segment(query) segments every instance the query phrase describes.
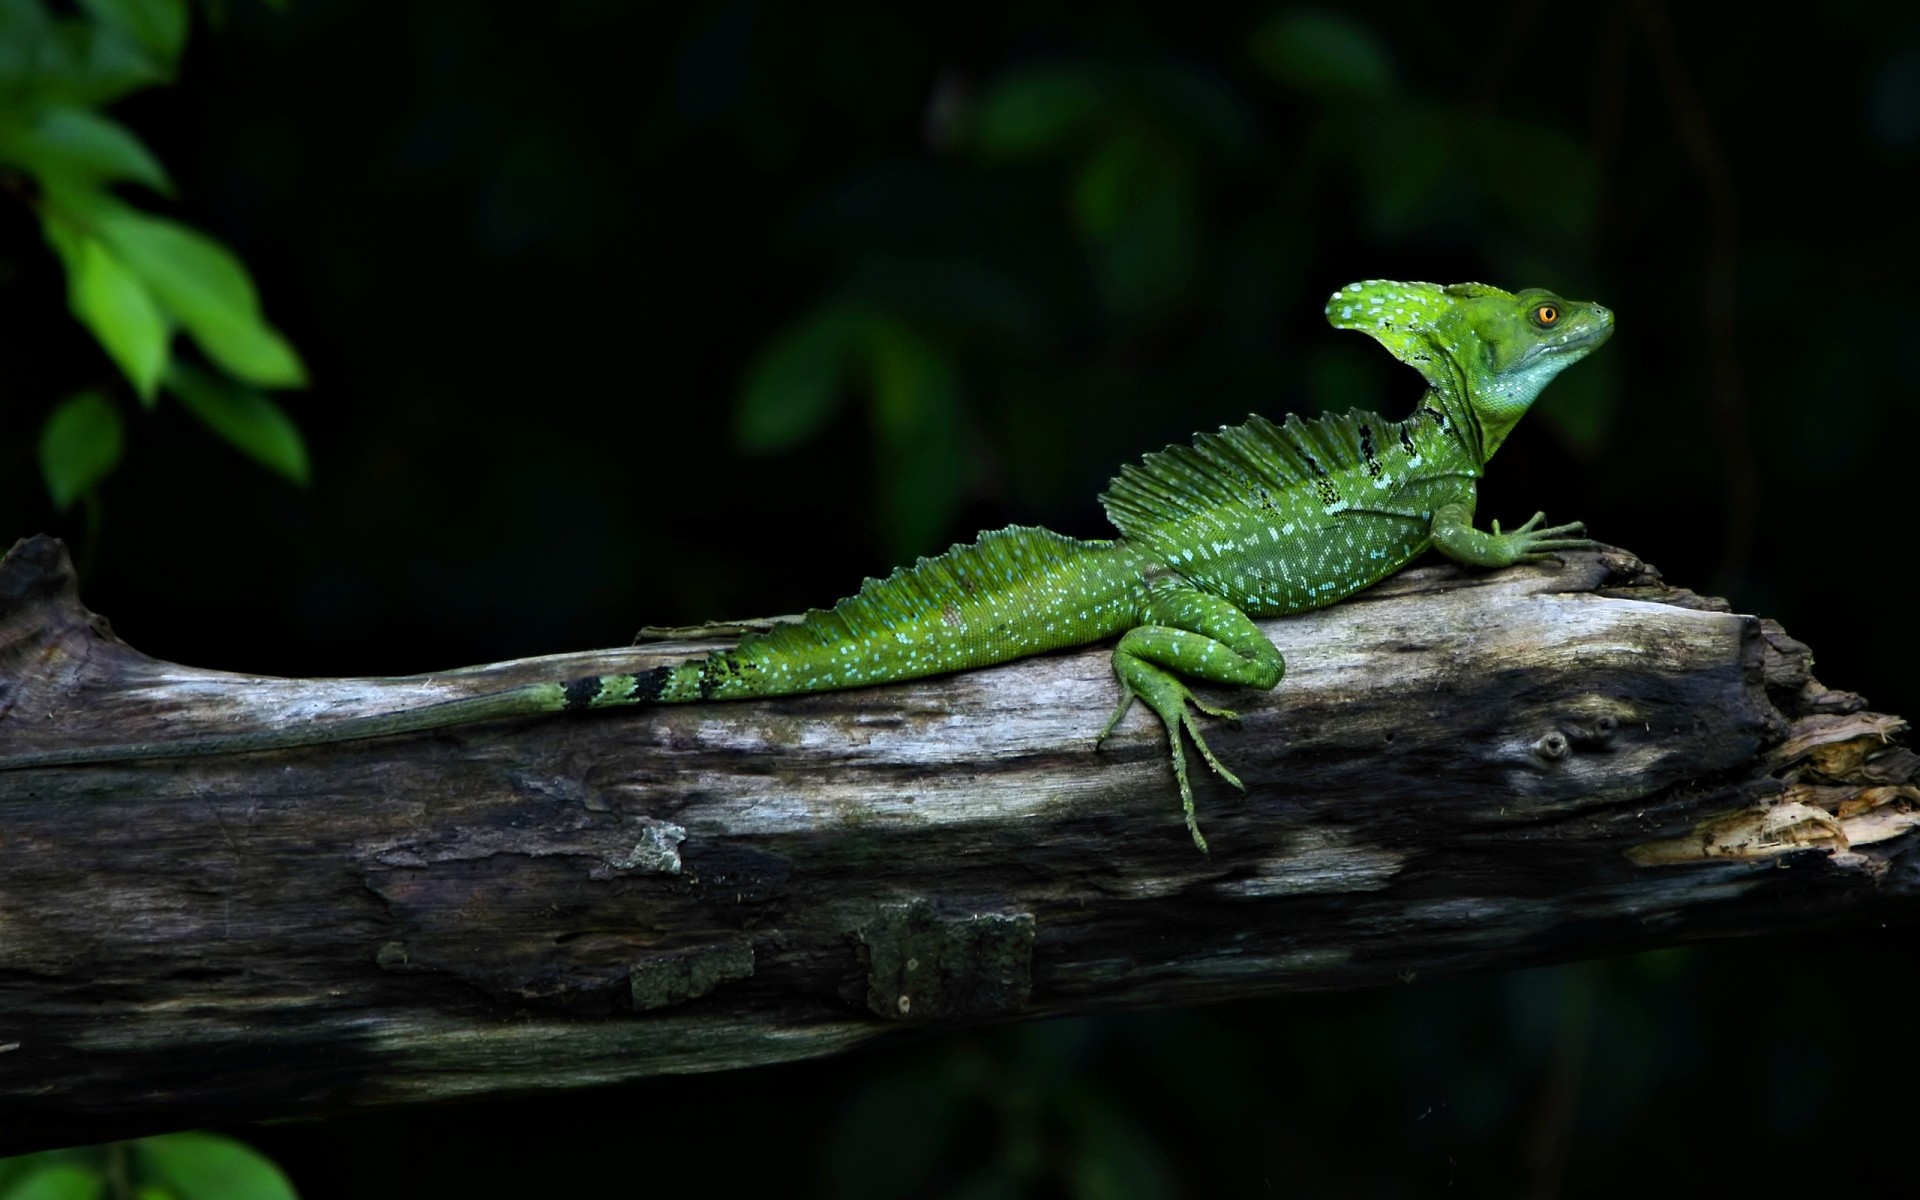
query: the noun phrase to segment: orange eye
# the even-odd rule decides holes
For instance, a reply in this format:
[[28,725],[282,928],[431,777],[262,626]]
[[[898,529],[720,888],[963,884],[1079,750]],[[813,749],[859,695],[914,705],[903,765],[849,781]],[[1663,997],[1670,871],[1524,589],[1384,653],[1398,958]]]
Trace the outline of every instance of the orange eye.
[[1534,311],[1533,316],[1536,323],[1542,326],[1549,326],[1557,322],[1561,314],[1556,306],[1549,304],[1544,304],[1537,307]]

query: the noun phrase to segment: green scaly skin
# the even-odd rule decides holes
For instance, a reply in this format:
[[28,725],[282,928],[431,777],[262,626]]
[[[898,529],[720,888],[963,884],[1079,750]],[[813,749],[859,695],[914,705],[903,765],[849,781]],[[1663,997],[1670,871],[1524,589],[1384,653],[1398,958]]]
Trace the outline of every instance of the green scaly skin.
[[866,584],[857,595],[795,623],[747,635],[733,648],[673,667],[539,684],[335,725],[31,754],[0,759],[0,769],[250,752],[406,733],[501,717],[637,705],[732,700],[852,688],[964,670],[1118,637],[1113,660],[1123,699],[1098,738],[1104,739],[1138,697],[1166,727],[1188,831],[1204,853],[1183,745],[1189,738],[1209,767],[1236,787],[1244,786],[1209,750],[1194,712],[1233,719],[1235,715],[1197,699],[1180,677],[1271,690],[1285,674],[1285,660],[1251,620],[1328,606],[1398,571],[1431,546],[1464,563],[1496,569],[1591,545],[1577,523],[1543,527],[1541,513],[1511,531],[1473,529],[1476,483],[1489,459],[1550,379],[1606,341],[1614,322],[1608,309],[1534,289],[1512,294],[1487,286],[1368,281],[1336,291],[1325,310],[1334,327],[1363,330],[1424,376],[1429,389],[1411,416],[1399,422],[1360,412],[1273,424],[1258,416],[1125,466],[1101,499],[1121,538],[1083,542],[1037,528],[1011,527]]

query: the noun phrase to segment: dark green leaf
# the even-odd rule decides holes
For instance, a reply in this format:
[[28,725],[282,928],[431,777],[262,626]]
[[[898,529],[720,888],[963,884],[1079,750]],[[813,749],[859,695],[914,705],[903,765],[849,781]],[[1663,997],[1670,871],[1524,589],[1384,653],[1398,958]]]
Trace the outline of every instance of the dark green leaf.
[[64,104],[45,107],[21,119],[0,122],[0,158],[13,162],[40,178],[72,186],[125,180],[140,183],[169,194],[172,186],[159,162],[141,142],[122,125],[87,109]]
[[839,305],[823,308],[781,334],[764,350],[750,371],[733,415],[736,443],[749,452],[766,453],[787,449],[809,437],[834,417],[844,399],[846,362],[851,343],[868,318],[862,311]]
[[1456,177],[1448,173],[1460,139],[1459,122],[1445,109],[1410,103],[1391,105],[1351,126],[1342,126],[1341,139],[1362,177],[1362,193],[1377,233],[1394,238],[1445,219],[1448,202],[1459,203]]
[[1526,122],[1488,116],[1470,125],[1464,158],[1485,195],[1512,216],[1535,222],[1563,234],[1583,234],[1591,228],[1594,219],[1598,172],[1590,153],[1563,132]]
[[1157,1200],[1182,1194],[1178,1176],[1152,1134],[1132,1120],[1124,1111],[1091,1092],[1082,1092],[1063,1105],[1076,1127],[1070,1170],[1069,1194],[1079,1200]]
[[82,20],[50,18],[38,0],[9,0],[0,6],[0,93],[31,97],[34,102],[100,105],[138,88],[165,81],[171,77],[171,64],[161,62],[123,29]]
[[1116,136],[1107,139],[1076,175],[1072,199],[1076,223],[1083,236],[1096,241],[1112,237],[1121,228],[1147,186],[1154,167],[1151,153],[1138,137]]
[[55,40],[55,24],[39,0],[0,0],[0,90],[16,94],[28,91],[37,82],[50,54],[61,49]]
[[183,1133],[143,1139],[132,1146],[142,1175],[158,1177],[184,1200],[297,1200],[296,1192],[278,1167],[246,1145],[228,1138],[203,1133]]
[[93,333],[133,385],[143,403],[150,405],[166,363],[173,329],[142,281],[123,265],[108,247],[91,237],[76,232],[55,214],[49,211],[43,229],[67,267],[69,308]]
[[204,424],[243,453],[297,485],[305,486],[309,480],[308,456],[299,430],[277,403],[263,393],[222,376],[176,362],[167,371],[164,382],[167,391],[181,401]]
[[101,1156],[94,1147],[39,1152],[0,1158],[0,1200],[10,1200],[14,1195],[14,1188],[29,1178],[55,1167],[74,1167],[93,1175]]
[[114,469],[122,456],[124,437],[122,418],[113,404],[96,392],[88,391],[76,394],[58,405],[42,427],[37,450],[43,478],[56,508],[63,511],[96,486]]
[[55,1162],[26,1174],[0,1193],[0,1200],[97,1200],[105,1194],[106,1182],[99,1172],[70,1162]]
[[1091,122],[1105,103],[1102,91],[1091,71],[1082,66],[1062,65],[1024,70],[1000,80],[984,97],[971,118],[975,143],[990,156],[1029,157],[1053,151]]
[[1139,315],[1161,307],[1179,295],[1189,281],[1196,263],[1198,230],[1190,166],[1158,143],[1131,135],[1115,135],[1085,165],[1074,183],[1074,210],[1080,232],[1093,244],[1104,293],[1109,303],[1121,314]]
[[144,48],[170,66],[177,60],[187,37],[189,21],[188,0],[80,0],[80,5],[102,25],[109,25],[123,31]]
[[1258,134],[1256,121],[1243,97],[1217,74],[1185,62],[1168,61],[1145,64],[1136,74],[1138,91],[1158,119],[1167,123],[1184,143],[1205,146],[1235,156],[1253,146]]
[[1253,37],[1251,49],[1256,62],[1273,78],[1326,100],[1384,97],[1395,89],[1394,71],[1385,47],[1364,25],[1344,16],[1328,13],[1296,11],[1281,14],[1263,25]]
[[185,226],[115,204],[101,206],[92,216],[98,235],[144,283],[161,305],[194,339],[210,358],[241,380],[260,387],[297,387],[306,384],[305,368],[289,343],[262,318],[252,281],[241,262],[219,242]]
[[924,1193],[926,1182],[940,1177],[941,1159],[954,1140],[963,1116],[959,1091],[946,1076],[927,1077],[896,1072],[871,1080],[852,1092],[843,1103],[820,1155],[830,1195],[846,1200],[882,1200]]
[[967,473],[959,399],[952,369],[945,356],[915,332],[896,321],[881,319],[870,325],[865,349],[872,385],[872,411],[880,457],[879,472],[881,526],[893,556],[901,560],[936,549],[936,539],[952,522],[964,491]]

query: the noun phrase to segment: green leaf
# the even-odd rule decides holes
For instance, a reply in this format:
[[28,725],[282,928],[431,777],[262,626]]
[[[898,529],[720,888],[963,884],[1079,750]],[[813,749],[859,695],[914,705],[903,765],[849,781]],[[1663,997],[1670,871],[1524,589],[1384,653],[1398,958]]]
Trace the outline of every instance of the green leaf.
[[4,0],[0,5],[0,90],[16,95],[31,92],[45,70],[63,65],[64,47],[57,39],[56,25],[39,0]]
[[250,458],[299,486],[305,486],[310,478],[308,455],[299,430],[276,402],[263,393],[222,376],[176,362],[168,370],[164,379],[166,390],[214,432]]
[[880,522],[891,554],[900,560],[935,549],[935,540],[952,521],[963,495],[967,477],[960,403],[953,371],[948,359],[917,333],[897,321],[881,318],[869,326],[866,349],[872,388],[872,412],[880,458],[878,477]]
[[124,445],[123,422],[117,408],[97,392],[85,391],[68,398],[58,405],[42,427],[37,449],[42,475],[56,509],[63,511],[99,484],[119,463]]
[[80,4],[99,24],[112,26],[124,32],[145,49],[171,67],[178,58],[186,39],[189,23],[188,0],[80,0]]
[[290,344],[262,318],[253,284],[242,262],[217,241],[188,227],[117,204],[100,205],[92,216],[97,233],[124,263],[140,277],[167,312],[192,336],[209,358],[241,380],[260,387],[301,387],[307,382],[305,368]]
[[1257,63],[1273,78],[1326,100],[1385,97],[1395,89],[1394,69],[1385,47],[1365,26],[1347,17],[1330,13],[1295,11],[1280,14],[1261,27],[1252,38],[1251,52]]
[[1385,106],[1341,131],[1340,139],[1364,181],[1361,192],[1376,234],[1386,239],[1404,237],[1411,231],[1443,219],[1452,189],[1447,185],[1460,138],[1459,124],[1446,109],[1411,103]]
[[1514,215],[1562,234],[1582,235],[1591,230],[1595,219],[1598,171],[1590,152],[1561,131],[1516,120],[1486,117],[1470,126],[1462,158],[1485,195]]
[[1079,1200],[1156,1200],[1181,1194],[1178,1177],[1153,1134],[1118,1109],[1093,1094],[1081,1094],[1062,1105],[1078,1129],[1068,1149],[1068,1194]]
[[39,178],[70,186],[126,180],[141,183],[170,195],[173,188],[160,163],[136,136],[123,126],[88,109],[62,104],[43,107],[25,118],[0,125],[0,158],[15,163]]
[[167,360],[173,328],[139,277],[127,269],[102,242],[74,230],[50,210],[44,222],[44,233],[64,262],[68,276],[68,301],[72,313],[91,330],[132,384],[143,403],[150,407]]
[[844,303],[824,307],[780,336],[763,355],[751,373],[734,415],[737,442],[749,452],[781,451],[818,431],[838,412],[855,384],[867,385],[880,462],[877,474],[883,530],[891,551],[908,556],[931,548],[932,539],[949,524],[965,484],[959,404],[950,364],[931,344],[897,319],[858,304]]
[[734,412],[734,431],[737,444],[750,453],[770,453],[790,448],[815,433],[836,415],[844,398],[847,354],[860,329],[869,318],[863,311],[843,304],[823,308],[782,333],[764,350],[750,370]]
[[1198,257],[1198,219],[1190,165],[1157,142],[1124,133],[1108,139],[1082,169],[1075,181],[1073,201],[1077,227],[1097,251],[1096,263],[1106,300],[1121,314],[1140,315],[1156,310],[1178,297],[1190,280]]
[[29,96],[36,101],[98,106],[142,87],[169,80],[172,64],[160,60],[121,26],[50,17],[40,3],[14,0],[0,6],[0,92],[14,97]]
[[202,1133],[182,1133],[142,1139],[132,1145],[142,1175],[157,1176],[184,1200],[297,1200],[297,1193],[280,1169],[253,1149],[233,1139]]
[[105,1194],[106,1182],[99,1172],[72,1162],[55,1161],[26,1173],[0,1192],[0,1200],[97,1200]]
[[979,104],[972,117],[973,138],[981,150],[991,155],[1013,158],[1039,156],[1057,148],[1091,122],[1105,104],[1105,97],[1092,72],[1085,67],[1064,65],[1026,69],[998,82]]

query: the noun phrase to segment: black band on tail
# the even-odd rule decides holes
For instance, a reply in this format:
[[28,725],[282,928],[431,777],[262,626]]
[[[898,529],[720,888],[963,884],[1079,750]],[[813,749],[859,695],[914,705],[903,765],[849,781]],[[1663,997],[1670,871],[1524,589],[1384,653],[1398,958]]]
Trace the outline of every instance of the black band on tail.
[[628,703],[641,703],[655,701],[664,689],[675,668],[662,666],[648,669],[635,675],[628,696]]
[[592,709],[653,702],[658,698],[669,682],[674,669],[670,667],[654,667],[633,675],[591,676],[576,678],[562,684],[563,698],[562,711],[570,713],[586,712]]
[[563,686],[564,697],[563,712],[577,712],[584,711],[592,707],[593,703],[602,693],[604,686],[604,676],[589,676],[568,681]]

